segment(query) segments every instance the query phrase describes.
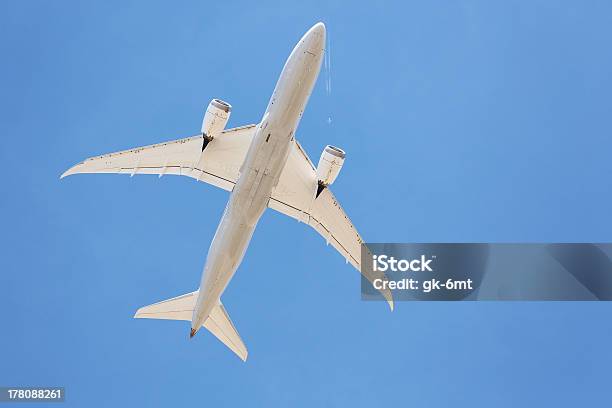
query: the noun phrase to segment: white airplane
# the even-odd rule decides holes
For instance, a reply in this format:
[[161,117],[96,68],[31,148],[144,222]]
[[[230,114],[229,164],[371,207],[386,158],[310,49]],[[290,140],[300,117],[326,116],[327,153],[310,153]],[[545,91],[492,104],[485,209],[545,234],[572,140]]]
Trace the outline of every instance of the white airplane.
[[[135,318],[169,319],[191,321],[191,338],[203,325],[245,362],[247,358],[247,349],[222,304],[220,298],[241,262],[256,226],[265,209],[269,207],[312,227],[359,271],[362,239],[328,187],[337,177],[345,159],[345,151],[333,146],[325,146],[316,168],[295,138],[295,132],[319,73],[324,51],[326,32],[325,25],[319,21],[299,41],[288,58],[260,123],[224,130],[231,112],[231,106],[222,100],[213,99],[205,113],[200,134],[192,137],[89,158],[66,171],[61,177],[81,173],[156,174],[160,177],[166,174],[183,175],[211,184],[231,192],[229,200],[208,252],[199,289],[193,292],[141,308],[135,314]],[[393,310],[392,293],[387,289],[382,293]],[[384,278],[383,272],[373,273],[367,279]]]

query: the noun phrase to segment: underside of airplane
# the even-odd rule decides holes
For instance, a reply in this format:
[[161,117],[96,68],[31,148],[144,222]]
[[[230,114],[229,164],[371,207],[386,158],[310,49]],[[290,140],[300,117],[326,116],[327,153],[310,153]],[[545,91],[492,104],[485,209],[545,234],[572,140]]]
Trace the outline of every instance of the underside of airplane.
[[[269,175],[274,177],[271,189],[265,192],[265,207],[273,209],[313,228],[355,268],[361,272],[361,237],[329,187],[337,178],[345,159],[345,152],[334,146],[325,147],[316,168],[293,134],[304,107],[297,118],[291,117],[291,133],[276,142],[274,131],[268,131],[280,122],[274,119],[276,114],[274,104],[277,99],[288,98],[278,86],[290,86],[280,80],[268,110],[260,123],[225,130],[232,106],[222,100],[214,99],[207,108],[200,133],[194,136],[89,158],[67,170],[61,177],[82,173],[110,173],[130,175],[176,175],[188,177],[232,192],[232,196],[239,194],[241,176],[251,171],[257,183]],[[209,285],[204,278],[199,290],[138,309],[135,318],[183,320],[197,322],[190,332],[192,337],[202,325],[206,328],[243,360],[247,358],[247,350],[219,298],[237,266]],[[270,150],[269,157],[285,149],[283,160],[276,175],[267,165],[259,166],[257,159],[273,141],[278,147]],[[371,272],[372,276],[365,276],[370,282],[385,275],[381,272]],[[393,303],[390,291],[381,292],[393,310]],[[303,106],[312,90],[296,88],[292,93],[307,92]],[[212,257],[214,246],[213,242],[208,258]],[[254,149],[254,144],[261,144],[261,148]],[[198,314],[202,309],[203,316],[198,320]],[[212,275],[205,268],[204,275]]]

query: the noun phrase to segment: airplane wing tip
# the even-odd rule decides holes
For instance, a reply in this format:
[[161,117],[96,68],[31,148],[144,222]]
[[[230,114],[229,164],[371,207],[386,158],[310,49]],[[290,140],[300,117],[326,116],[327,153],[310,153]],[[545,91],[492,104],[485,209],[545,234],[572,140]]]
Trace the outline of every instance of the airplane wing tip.
[[78,167],[83,163],[78,163],[70,168],[60,175],[60,180],[68,176],[79,173],[78,172]]
[[395,311],[394,310],[394,300],[391,291],[387,289],[388,290],[382,291],[381,292],[381,293],[389,306],[391,312]]

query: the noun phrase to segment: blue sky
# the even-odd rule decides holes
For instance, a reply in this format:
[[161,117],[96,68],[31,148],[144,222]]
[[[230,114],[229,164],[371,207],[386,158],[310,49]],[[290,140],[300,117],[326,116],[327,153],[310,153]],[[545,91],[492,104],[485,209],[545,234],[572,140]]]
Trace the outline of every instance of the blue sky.
[[383,406],[553,406],[600,405],[608,400],[612,311],[610,303],[400,303],[392,314],[383,303],[361,302],[359,275],[312,230],[271,211],[264,214],[243,263],[222,299],[251,352],[246,365],[209,334],[189,340],[187,322],[132,320],[136,308],[196,289],[209,245],[228,197],[224,191],[180,177],[75,176],[59,182],[59,175],[72,164],[93,155],[197,134],[205,107],[216,96],[234,105],[230,127],[259,121],[284,62],[296,41],[317,20],[326,22],[331,43],[332,94],[325,93],[324,70],[296,135],[315,161],[327,143],[344,147],[349,157],[333,189],[367,242],[607,242],[611,241],[612,124],[610,120],[612,7],[608,1],[530,1],[310,2],[171,2],[149,1],[66,2],[4,1],[0,15],[0,120],[3,173],[0,306],[0,385],[61,385],[67,388],[67,406],[160,406],[196,404],[228,406]]

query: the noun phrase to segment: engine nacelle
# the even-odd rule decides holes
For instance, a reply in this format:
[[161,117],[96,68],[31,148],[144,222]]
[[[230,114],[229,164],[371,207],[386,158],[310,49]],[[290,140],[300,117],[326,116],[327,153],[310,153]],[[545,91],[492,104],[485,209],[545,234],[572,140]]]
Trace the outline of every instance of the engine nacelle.
[[208,106],[203,119],[201,130],[204,137],[211,140],[221,132],[224,130],[231,112],[231,105],[219,99],[213,99]]
[[316,171],[317,179],[319,184],[325,187],[331,185],[337,177],[343,165],[346,154],[342,149],[328,144],[323,151],[320,157]]

